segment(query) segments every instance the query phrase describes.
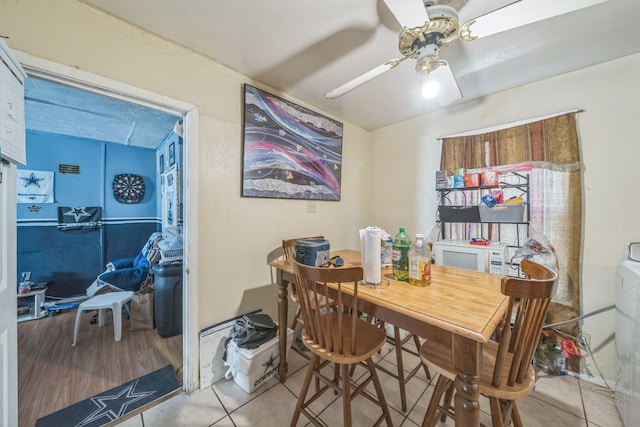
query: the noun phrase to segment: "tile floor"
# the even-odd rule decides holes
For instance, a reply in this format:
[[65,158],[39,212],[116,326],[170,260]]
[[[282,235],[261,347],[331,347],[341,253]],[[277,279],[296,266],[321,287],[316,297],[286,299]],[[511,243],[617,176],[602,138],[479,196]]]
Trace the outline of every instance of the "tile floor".
[[[180,394],[120,423],[120,427],[174,427],[178,426],[201,427],[209,426],[220,427],[279,427],[288,426],[295,407],[297,397],[308,361],[292,350],[288,356],[289,374],[284,385],[274,378],[249,395],[231,380],[223,380],[189,395]],[[612,397],[613,393],[604,387],[570,376],[559,377],[540,373],[533,393],[518,404],[526,427],[556,426],[569,427],[624,427]],[[421,425],[435,382],[427,379],[423,370],[407,383],[408,409],[404,414],[401,410],[397,381],[380,371],[379,375],[390,408],[394,426],[413,427]],[[341,400],[328,391],[311,408],[328,427],[342,425],[342,409]],[[370,426],[380,410],[363,397],[357,397],[353,402],[353,426]],[[383,350],[380,363],[395,363],[395,356],[388,344]],[[481,400],[481,421],[486,425],[491,425],[487,400]],[[405,353],[405,368],[417,362],[417,358]],[[302,415],[298,426],[311,425]],[[454,422],[450,421],[437,425],[452,426]]]

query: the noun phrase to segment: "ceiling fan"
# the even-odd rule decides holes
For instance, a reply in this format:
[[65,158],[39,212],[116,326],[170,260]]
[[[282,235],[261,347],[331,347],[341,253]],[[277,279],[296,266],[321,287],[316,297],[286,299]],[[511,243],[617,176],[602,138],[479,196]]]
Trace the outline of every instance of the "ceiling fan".
[[[416,59],[416,72],[428,76],[422,93],[428,97],[435,97],[441,105],[449,105],[463,97],[448,62],[439,58],[439,53],[456,40],[470,41],[570,12],[607,1],[608,0],[516,0],[485,14],[470,20],[460,26],[457,10],[449,4],[464,5],[469,0],[383,0],[402,27],[399,36],[398,48],[403,57],[390,60],[325,94],[328,99],[337,98],[385,72],[394,68],[407,59]],[[424,92],[429,87],[433,88],[439,85],[439,90],[432,96]]]

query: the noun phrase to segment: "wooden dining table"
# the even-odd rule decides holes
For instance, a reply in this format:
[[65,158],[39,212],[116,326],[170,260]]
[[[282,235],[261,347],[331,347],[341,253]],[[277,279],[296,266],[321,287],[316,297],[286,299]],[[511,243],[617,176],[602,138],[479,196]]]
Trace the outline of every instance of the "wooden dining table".
[[[391,268],[382,268],[382,283],[378,285],[358,285],[359,310],[369,315],[427,339],[453,346],[453,360],[457,373],[455,382],[456,392],[455,398],[456,426],[472,427],[480,425],[479,394],[478,381],[481,369],[483,344],[487,343],[507,309],[508,299],[501,292],[501,276],[449,267],[433,265],[431,283],[425,288],[394,280]],[[295,280],[289,262],[279,260],[269,264],[277,270],[278,300],[278,319],[280,325],[288,325],[288,288]],[[281,327],[279,331],[279,349],[280,355],[279,376],[281,382],[285,382],[288,368],[286,359],[287,327]],[[331,253],[343,258],[345,266],[361,265],[360,251],[340,250]]]

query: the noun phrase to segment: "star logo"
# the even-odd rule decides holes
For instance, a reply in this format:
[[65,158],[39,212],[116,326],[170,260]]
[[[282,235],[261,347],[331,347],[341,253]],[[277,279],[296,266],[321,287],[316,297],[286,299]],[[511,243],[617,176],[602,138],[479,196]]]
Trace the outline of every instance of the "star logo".
[[138,383],[137,379],[116,394],[112,395],[105,395],[98,397],[92,397],[91,400],[98,408],[74,427],[79,427],[88,426],[102,418],[108,419],[104,423],[115,420],[126,413],[128,407],[138,401],[154,394],[157,391],[146,391],[136,392],[135,389]]
[[33,185],[39,188],[40,188],[40,186],[39,182],[45,179],[43,178],[37,178],[33,172],[32,172],[30,176],[27,178],[20,177],[25,182],[24,186],[25,188]]
[[39,212],[39,211],[41,208],[39,206],[33,205],[29,207],[28,208],[29,212]]
[[90,217],[91,215],[87,213],[84,207],[73,207],[75,208],[71,208],[66,212],[62,215],[68,216],[66,215],[73,216],[75,219],[75,223],[79,222],[80,218],[86,216]]
[[265,366],[265,373],[271,369],[275,367],[275,363],[278,358],[278,355],[275,355],[272,353],[266,363],[262,364],[262,366]]

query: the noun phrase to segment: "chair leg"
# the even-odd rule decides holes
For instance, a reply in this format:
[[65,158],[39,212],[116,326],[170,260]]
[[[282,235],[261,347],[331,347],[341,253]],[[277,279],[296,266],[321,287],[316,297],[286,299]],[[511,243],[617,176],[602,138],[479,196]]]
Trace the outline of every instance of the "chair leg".
[[381,407],[385,419],[388,427],[392,427],[392,422],[389,410],[382,389],[381,384],[377,375],[376,371],[376,367],[372,359],[370,357],[366,362],[369,371],[376,391],[377,397]]
[[402,353],[402,341],[400,337],[400,328],[394,325],[394,335],[396,356],[397,366],[397,376],[399,384],[402,411],[406,412],[407,408],[405,380],[403,360]]
[[304,404],[305,400],[311,381],[314,371],[320,360],[319,356],[313,355],[303,382],[298,399],[294,413],[290,425],[291,427],[295,427],[297,423]]
[[116,342],[121,340],[122,324],[122,304],[116,303],[112,305],[113,324],[114,330],[114,339]]
[[[415,345],[416,345],[418,355],[421,347],[421,344],[417,335],[413,335]],[[425,363],[421,363],[425,372],[427,379],[431,379],[432,378],[428,367]]]
[[76,346],[77,336],[79,328],[80,321],[83,309],[79,308],[78,307],[74,328],[74,333],[72,346]]
[[504,427],[502,411],[501,405],[499,399],[494,397],[489,397],[491,413],[492,423],[492,427]]
[[523,427],[523,423],[518,410],[517,404],[514,400],[511,415],[511,419],[513,423],[514,427]]
[[[406,383],[419,371],[422,366],[427,376],[427,379],[431,379],[431,376],[427,366],[423,363],[416,365],[407,375],[404,371],[403,350],[418,357],[421,344],[420,346],[419,338],[413,334],[402,339],[400,335],[400,328],[394,325],[393,327],[394,335],[392,339],[395,350],[397,372],[392,372],[381,366],[377,368],[398,380],[399,386],[401,405],[402,411],[407,412]],[[416,346],[416,352],[414,352],[408,348],[404,348],[404,345],[411,339],[413,339]],[[384,323],[380,322],[382,328],[384,329]]]
[[343,396],[343,427],[351,427],[351,399],[350,380],[349,369],[350,365],[344,364],[342,366],[343,388],[342,392]]
[[[450,382],[450,384],[445,394],[443,405],[444,408],[452,408],[452,402],[455,390],[455,386],[453,382]],[[443,411],[440,420],[445,423],[447,417],[447,413]]]
[[440,408],[440,401],[443,395],[447,392],[451,385],[452,381],[442,375],[440,375],[437,382],[432,396],[428,406],[427,411],[423,420],[422,427],[432,427],[435,423],[438,411],[442,408]]

